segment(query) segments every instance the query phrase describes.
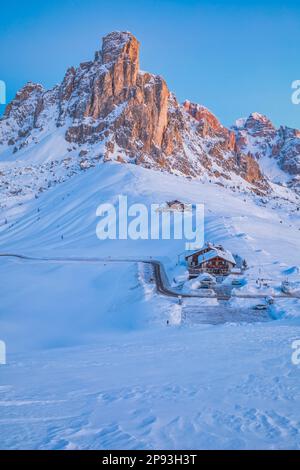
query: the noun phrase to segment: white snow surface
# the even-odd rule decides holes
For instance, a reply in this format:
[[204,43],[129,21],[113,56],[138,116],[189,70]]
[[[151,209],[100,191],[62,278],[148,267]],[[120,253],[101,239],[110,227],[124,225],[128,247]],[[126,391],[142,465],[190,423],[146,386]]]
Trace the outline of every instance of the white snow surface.
[[[281,282],[288,277],[296,285],[299,281],[300,251],[299,213],[294,203],[277,197],[264,200],[248,193],[236,193],[217,185],[188,180],[181,177],[152,171],[130,164],[106,163],[81,172],[40,194],[38,198],[19,201],[17,197],[4,207],[0,216],[0,252],[40,257],[62,257],[65,261],[34,261],[0,257],[0,337],[7,345],[7,365],[0,367],[0,449],[300,449],[300,367],[292,363],[292,342],[300,337],[300,300],[295,298],[279,298],[261,321],[252,322],[254,299],[233,298],[226,306],[215,299],[183,299],[183,305],[178,305],[177,300],[156,294],[151,268],[137,260],[153,257],[163,262],[170,280],[180,278],[187,269],[183,262],[177,265],[178,255],[184,251],[184,241],[116,240],[99,241],[96,236],[96,209],[101,202],[116,202],[119,194],[127,195],[129,202],[160,203],[176,199],[188,203],[205,203],[205,240],[218,244],[246,259],[249,268],[242,277],[248,282],[236,292],[266,293],[269,288],[259,288],[255,282],[258,277],[268,279],[273,293],[280,293]],[[127,262],[88,262],[89,257],[127,259]],[[82,261],[66,261],[71,257],[81,257]],[[200,322],[204,313],[211,321]],[[227,317],[229,308],[235,313]]]

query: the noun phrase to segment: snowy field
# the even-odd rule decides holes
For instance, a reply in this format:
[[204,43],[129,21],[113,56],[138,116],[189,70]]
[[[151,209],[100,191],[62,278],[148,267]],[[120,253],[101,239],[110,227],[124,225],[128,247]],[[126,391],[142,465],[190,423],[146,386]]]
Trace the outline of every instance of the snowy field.
[[[0,367],[0,449],[225,449],[300,448],[300,367],[292,363],[292,342],[300,337],[300,304],[298,299],[277,299],[266,318],[253,322],[244,315],[227,322],[223,306],[214,299],[184,301],[182,308],[172,299],[157,294],[145,266],[129,259],[154,257],[164,263],[170,280],[184,272],[184,265],[176,266],[177,256],[184,248],[184,241],[99,241],[96,236],[96,208],[102,202],[115,202],[119,193],[127,195],[130,202],[161,203],[174,199],[205,204],[206,239],[224,246],[246,259],[249,267],[242,293],[258,293],[258,288],[254,281],[258,276],[270,279],[270,287],[276,295],[279,291],[281,282],[288,277],[295,284],[299,282],[300,253],[300,220],[294,202],[277,198],[262,201],[259,197],[128,165],[105,164],[78,175],[44,193],[38,198],[4,209],[0,217],[8,221],[0,227],[0,252],[37,256],[128,258],[128,262],[111,263],[27,261],[0,257],[0,338],[7,343],[7,365]],[[188,307],[205,309],[216,308],[222,321],[208,323],[181,321]],[[232,299],[227,307],[243,312],[253,308],[249,299]]]

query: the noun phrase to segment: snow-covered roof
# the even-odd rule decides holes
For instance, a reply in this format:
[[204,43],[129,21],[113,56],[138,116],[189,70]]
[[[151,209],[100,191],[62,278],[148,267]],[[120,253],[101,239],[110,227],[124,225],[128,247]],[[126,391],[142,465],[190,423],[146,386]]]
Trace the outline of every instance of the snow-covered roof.
[[225,250],[224,251],[216,248],[214,248],[209,251],[198,256],[198,262],[199,264],[213,259],[217,257],[218,257],[227,261],[235,265],[236,263],[233,256],[229,251]]
[[236,273],[239,274],[243,271],[240,270],[242,269],[237,267],[235,268],[233,268],[231,272],[232,274]]
[[215,281],[215,277],[208,273],[202,273],[198,275],[196,279],[200,281]]
[[203,246],[202,248],[198,248],[193,250],[189,250],[186,252],[185,259],[186,259],[192,256],[198,254],[196,253],[200,253],[204,250],[210,249],[210,250],[215,248],[215,244],[214,246],[211,242],[206,242]]
[[232,254],[228,251],[223,249],[224,248],[214,246],[208,244],[206,248],[210,248],[210,250],[202,254],[200,249],[195,252],[187,255],[186,258],[193,256],[198,254],[198,264],[208,261],[217,257],[221,258],[235,265],[236,265],[235,259],[234,258]]

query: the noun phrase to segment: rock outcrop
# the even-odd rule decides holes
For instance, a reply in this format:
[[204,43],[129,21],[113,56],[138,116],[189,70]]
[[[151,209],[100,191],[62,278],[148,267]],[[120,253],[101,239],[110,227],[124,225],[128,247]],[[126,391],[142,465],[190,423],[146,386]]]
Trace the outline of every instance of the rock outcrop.
[[77,70],[69,69],[63,81],[60,92],[61,99],[59,121],[62,126],[69,117],[74,123],[67,129],[66,136],[67,141],[79,144],[95,143],[105,139],[106,143],[105,159],[113,157],[118,150],[125,153],[127,158],[140,163],[145,163],[150,160],[155,166],[160,166],[167,156],[182,148],[182,141],[180,133],[176,131],[177,121],[172,118],[171,101],[175,107],[180,108],[171,95],[165,82],[161,77],[139,71],[139,43],[132,34],[114,32],[106,36],[103,40],[102,50],[95,53],[95,61],[81,64]]
[[218,175],[226,177],[229,173],[234,173],[239,175],[248,182],[254,185],[259,189],[264,191],[268,190],[268,184],[260,170],[259,165],[255,157],[244,151],[239,144],[240,142],[236,137],[235,132],[224,127],[214,115],[205,107],[185,101],[183,105],[184,109],[197,121],[196,131],[200,138],[207,142],[207,151],[214,163],[219,165]]
[[[131,162],[152,168],[198,178],[205,177],[224,184],[232,180],[236,184],[250,184],[249,188],[259,192],[266,192],[270,189],[267,176],[262,171],[261,162],[266,158],[272,158],[281,170],[295,178],[299,173],[300,131],[284,128],[276,129],[267,118],[257,113],[251,114],[247,119],[239,120],[232,129],[226,129],[206,107],[186,101],[180,105],[162,77],[139,70],[139,42],[130,32],[112,32],[103,38],[102,49],[96,52],[93,60],[68,69],[61,84],[48,91],[40,85],[29,83],[18,92],[15,98],[7,107],[4,115],[0,122],[0,152],[15,154],[41,142],[44,137],[51,134],[63,135],[67,152],[77,152],[79,163],[84,153],[84,169],[90,167],[89,158],[106,161],[114,159],[120,162]],[[57,149],[53,146],[53,161],[57,158]]]
[[[280,169],[288,175],[293,176],[300,176],[300,131],[282,126],[277,130],[268,118],[258,113],[253,113],[247,119],[238,121],[235,127],[237,152],[243,155],[247,154],[264,167],[268,167],[272,164]],[[293,182],[293,178],[289,181]]]

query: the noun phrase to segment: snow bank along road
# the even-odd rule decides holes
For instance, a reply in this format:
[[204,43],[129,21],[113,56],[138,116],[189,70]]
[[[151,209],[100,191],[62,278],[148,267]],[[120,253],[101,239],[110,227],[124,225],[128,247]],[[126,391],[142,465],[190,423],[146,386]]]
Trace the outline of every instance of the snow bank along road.
[[[48,257],[32,257],[24,255],[8,253],[0,253],[0,257],[11,257],[26,261],[56,262],[59,263],[73,262],[78,263],[115,263],[113,262],[135,263],[139,262],[142,263],[149,264],[153,267],[154,277],[156,288],[158,292],[169,297],[198,298],[216,298],[219,300],[229,300],[230,297],[247,298],[265,298],[267,294],[230,294],[230,296],[222,294],[215,294],[215,296],[202,294],[197,294],[183,293],[170,287],[167,275],[164,267],[161,261],[150,258],[117,258],[105,257],[101,258],[95,257],[90,258],[82,257],[60,257],[56,258]],[[295,293],[287,294],[285,293],[272,295],[276,298],[300,298],[300,295]]]

